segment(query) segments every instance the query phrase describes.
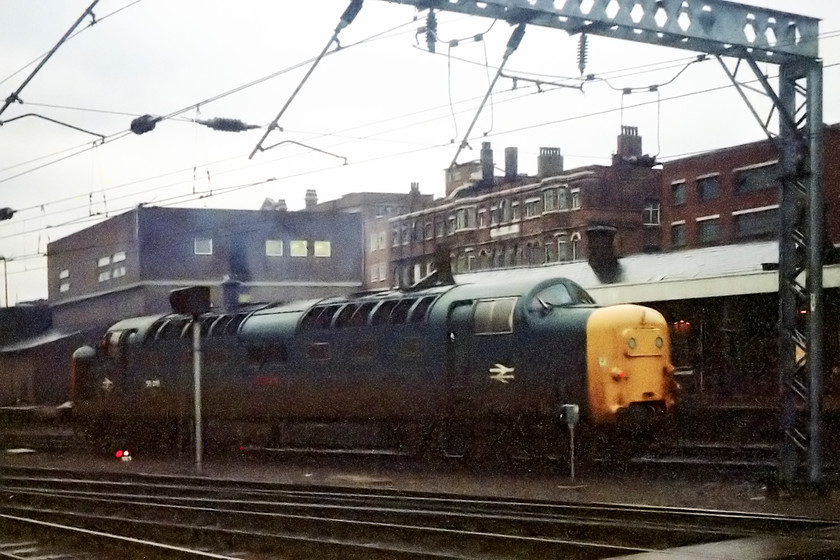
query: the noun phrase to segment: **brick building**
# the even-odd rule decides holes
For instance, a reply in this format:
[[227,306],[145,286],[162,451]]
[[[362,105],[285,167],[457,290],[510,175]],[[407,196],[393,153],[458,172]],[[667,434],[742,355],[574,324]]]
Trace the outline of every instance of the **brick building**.
[[[738,243],[756,239],[776,239],[779,231],[779,153],[770,139],[682,158],[663,164],[662,175],[662,197],[663,247],[667,249],[678,249]],[[824,164],[823,183],[826,207],[826,231],[829,239],[835,243],[840,242],[840,220],[838,214],[840,203],[840,130],[839,123],[824,128]]]
[[560,149],[541,147],[536,178],[518,174],[518,156],[515,148],[505,149],[504,177],[495,177],[493,155],[489,141],[483,144],[480,161],[459,165],[447,170],[446,196],[431,207],[391,219],[391,264],[393,277],[403,284],[415,282],[433,269],[435,251],[440,245],[448,248],[455,273],[518,266],[530,266],[587,258],[604,232],[617,255],[658,250],[660,246],[660,170],[652,168],[653,159],[642,154],[642,143],[636,127],[623,127],[611,166],[593,165],[565,171]]

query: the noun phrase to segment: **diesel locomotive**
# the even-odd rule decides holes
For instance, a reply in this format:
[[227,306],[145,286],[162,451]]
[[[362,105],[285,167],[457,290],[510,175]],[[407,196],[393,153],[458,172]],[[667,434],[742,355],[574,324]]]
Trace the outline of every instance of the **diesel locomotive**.
[[411,454],[481,455],[489,450],[514,455],[558,456],[573,420],[562,411],[579,410],[578,438],[586,434],[618,434],[630,440],[666,417],[674,405],[676,395],[667,323],[658,311],[638,305],[597,306],[580,286],[564,278],[493,283],[422,283],[410,288],[315,300],[256,305],[194,314],[172,314],[125,319],[112,325],[96,347],[83,347],[74,354],[73,415],[78,430],[96,440],[128,443],[177,441],[189,433],[193,407],[194,321],[200,324],[200,362],[205,444],[348,452],[358,450]]

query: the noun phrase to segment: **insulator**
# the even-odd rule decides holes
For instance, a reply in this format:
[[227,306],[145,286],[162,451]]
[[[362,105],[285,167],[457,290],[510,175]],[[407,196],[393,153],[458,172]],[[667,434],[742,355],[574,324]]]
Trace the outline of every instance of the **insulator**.
[[578,53],[578,67],[580,71],[581,75],[583,75],[585,70],[588,56],[587,47],[587,35],[584,33],[582,33],[579,38]]

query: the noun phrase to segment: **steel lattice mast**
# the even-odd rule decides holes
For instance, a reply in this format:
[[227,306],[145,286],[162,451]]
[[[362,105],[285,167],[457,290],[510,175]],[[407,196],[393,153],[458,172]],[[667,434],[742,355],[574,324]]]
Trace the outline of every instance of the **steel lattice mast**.
[[[770,131],[753,108],[749,107],[769,136],[777,140],[782,172],[780,204],[781,223],[779,243],[779,349],[782,397],[781,402],[783,439],[781,447],[779,477],[783,485],[804,481],[816,485],[822,484],[821,422],[823,361],[823,328],[822,271],[823,260],[822,121],[822,65],[818,57],[818,19],[719,0],[385,0],[422,9],[457,12],[507,21],[512,25],[527,24],[558,28],[573,34],[585,33],[716,55],[740,92],[743,88],[722,58],[744,61],[758,78],[778,115],[779,131]],[[757,61],[779,65],[779,84],[775,90],[758,68]]]

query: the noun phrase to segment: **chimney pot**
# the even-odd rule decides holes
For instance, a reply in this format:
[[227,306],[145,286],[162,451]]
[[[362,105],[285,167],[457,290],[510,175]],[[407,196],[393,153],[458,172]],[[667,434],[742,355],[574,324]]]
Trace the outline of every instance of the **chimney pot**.
[[564,162],[560,148],[554,147],[541,147],[539,151],[538,162],[538,176],[542,178],[562,174],[564,170]]
[[518,176],[518,149],[515,147],[507,147],[505,150],[505,177],[506,181],[514,181]]

